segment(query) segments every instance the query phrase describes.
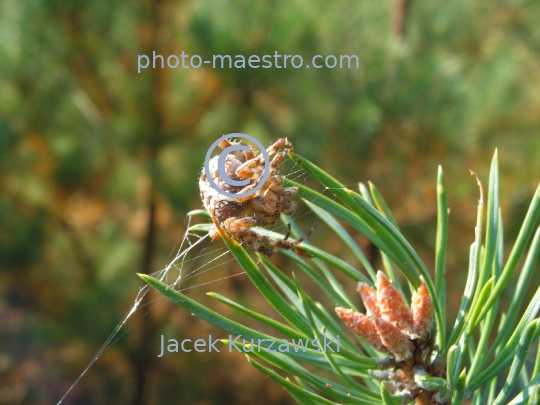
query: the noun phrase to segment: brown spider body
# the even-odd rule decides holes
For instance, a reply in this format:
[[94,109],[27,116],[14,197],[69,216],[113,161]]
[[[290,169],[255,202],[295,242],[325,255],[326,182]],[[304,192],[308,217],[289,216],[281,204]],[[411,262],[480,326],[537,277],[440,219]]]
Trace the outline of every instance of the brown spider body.
[[[279,222],[280,214],[291,215],[296,211],[296,203],[293,199],[298,190],[296,187],[283,187],[283,178],[276,168],[290,151],[294,150],[292,144],[286,139],[280,139],[267,149],[268,156],[274,156],[270,162],[269,175],[262,187],[256,193],[241,198],[229,197],[214,189],[209,182],[203,169],[200,176],[199,183],[201,198],[205,208],[212,218],[214,223],[209,233],[212,239],[217,239],[219,235],[218,228],[234,239],[269,256],[280,248],[291,249],[303,240],[309,233],[297,241],[288,241],[288,235],[282,239],[277,239],[259,232],[251,228],[255,226],[270,226],[275,225]],[[215,183],[224,191],[233,194],[242,194],[254,189],[260,182],[265,169],[264,156],[250,148],[250,151],[234,151],[227,155],[225,162],[225,171],[230,178],[237,181],[246,179],[250,179],[250,183],[245,186],[237,186],[229,184],[221,179],[218,170],[218,155],[209,161],[209,170]],[[238,143],[225,140],[219,145],[222,149]]]

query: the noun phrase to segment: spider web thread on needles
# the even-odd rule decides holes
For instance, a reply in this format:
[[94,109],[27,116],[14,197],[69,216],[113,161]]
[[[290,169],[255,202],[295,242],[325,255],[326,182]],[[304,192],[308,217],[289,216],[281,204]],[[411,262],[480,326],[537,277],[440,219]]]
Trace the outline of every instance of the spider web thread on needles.
[[[205,247],[204,243],[209,237],[207,233],[202,234],[190,231],[194,217],[187,215],[184,225],[185,231],[182,237],[175,255],[166,267],[150,275],[178,291],[184,291],[200,287],[244,274],[243,271],[194,285],[184,286],[184,283],[210,271],[220,268],[225,264],[235,260],[225,246],[216,242],[209,247]],[[57,405],[63,404],[69,397],[73,390],[91,368],[107,350],[111,347],[125,334],[132,328],[122,330],[127,321],[139,310],[145,309],[144,317],[155,307],[157,301],[165,298],[160,296],[153,300],[140,305],[151,288],[148,284],[144,284],[138,291],[131,308],[109,335],[101,347],[86,367],[57,403]],[[298,168],[295,164],[284,177],[288,177],[296,181],[309,177],[303,170]],[[301,218],[310,213],[309,209],[304,205],[300,205],[292,217],[296,219]],[[286,230],[286,225],[280,224],[271,228],[275,230]],[[194,266],[200,260],[206,260],[202,265]],[[324,188],[321,192],[326,192],[329,188]]]

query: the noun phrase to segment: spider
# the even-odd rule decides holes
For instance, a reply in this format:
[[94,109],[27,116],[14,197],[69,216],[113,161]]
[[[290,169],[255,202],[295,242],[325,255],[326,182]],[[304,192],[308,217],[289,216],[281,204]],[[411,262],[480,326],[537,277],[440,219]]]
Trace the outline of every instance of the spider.
[[[262,187],[253,194],[239,198],[229,197],[216,191],[209,182],[203,168],[199,180],[200,195],[205,208],[212,218],[213,224],[209,232],[212,241],[220,237],[218,230],[225,231],[231,238],[269,256],[281,249],[291,249],[307,238],[314,228],[316,224],[302,237],[297,240],[289,240],[290,232],[290,223],[286,236],[282,239],[263,234],[251,227],[258,226],[271,226],[277,224],[281,213],[290,216],[296,211],[296,202],[292,199],[298,191],[298,187],[283,187],[283,177],[276,169],[287,154],[293,150],[293,146],[286,138],[282,138],[266,149],[269,157],[274,155],[271,161],[268,177]],[[244,194],[255,188],[261,181],[265,167],[264,156],[250,147],[249,151],[234,150],[225,157],[225,170],[230,179],[238,181],[250,178],[250,183],[244,187],[229,184],[221,179],[218,170],[218,155],[209,161],[209,170],[215,183],[224,191],[233,194]],[[222,149],[242,143],[238,142],[224,140],[218,145]]]

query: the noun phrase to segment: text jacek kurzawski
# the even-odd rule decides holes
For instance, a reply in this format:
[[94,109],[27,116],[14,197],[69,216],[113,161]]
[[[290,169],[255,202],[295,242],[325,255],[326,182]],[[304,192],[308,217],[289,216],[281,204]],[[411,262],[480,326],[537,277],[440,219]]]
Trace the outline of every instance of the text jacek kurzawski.
[[[324,335],[322,339],[263,339],[244,339],[241,334],[237,336],[229,335],[227,347],[229,352],[237,351],[240,352],[252,352],[256,351],[277,352],[285,353],[292,352],[306,352],[308,349],[317,352],[340,352],[340,338],[338,334],[335,339],[331,339]],[[184,339],[180,341],[171,338],[166,340],[164,335],[161,335],[161,351],[158,357],[162,357],[164,353],[193,352],[221,352],[216,345],[222,340],[220,339],[213,339],[210,334],[207,339]]]

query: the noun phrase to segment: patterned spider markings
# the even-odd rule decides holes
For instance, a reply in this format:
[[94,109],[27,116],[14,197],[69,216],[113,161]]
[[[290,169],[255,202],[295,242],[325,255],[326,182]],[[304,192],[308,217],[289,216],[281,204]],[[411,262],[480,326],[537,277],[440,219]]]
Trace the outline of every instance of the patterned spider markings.
[[[219,229],[235,240],[264,254],[270,256],[280,249],[291,249],[307,238],[314,229],[315,225],[302,237],[298,240],[289,240],[290,228],[282,240],[262,233],[251,228],[257,226],[270,226],[278,224],[281,213],[290,216],[295,212],[297,207],[294,197],[298,191],[297,187],[284,187],[283,177],[276,168],[290,151],[294,150],[292,145],[286,138],[282,138],[266,149],[268,156],[274,156],[270,162],[268,176],[262,187],[253,194],[239,198],[224,195],[212,187],[203,168],[199,180],[199,187],[202,201],[206,210],[211,216],[214,223],[209,233],[213,241],[219,237]],[[231,180],[239,181],[249,179],[250,183],[245,186],[238,186],[227,183],[219,176],[218,163],[219,155],[209,161],[209,171],[215,184],[224,191],[230,194],[245,194],[257,187],[261,181],[265,170],[264,156],[250,147],[248,151],[234,150],[225,157],[225,172]],[[222,149],[242,144],[224,139],[218,146]]]

